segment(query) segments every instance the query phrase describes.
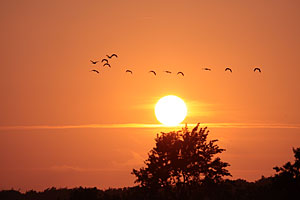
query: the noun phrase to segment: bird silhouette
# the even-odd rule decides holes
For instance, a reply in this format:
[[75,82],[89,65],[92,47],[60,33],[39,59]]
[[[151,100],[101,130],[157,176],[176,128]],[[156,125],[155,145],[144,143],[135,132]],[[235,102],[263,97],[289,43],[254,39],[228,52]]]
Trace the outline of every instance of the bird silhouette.
[[99,74],[99,71],[97,70],[91,70],[91,72],[95,72]]
[[227,67],[225,70],[226,71],[230,71],[232,74],[232,69]]
[[108,60],[106,59],[102,59],[101,63],[102,62],[104,62],[108,63]]
[[117,58],[119,57],[115,54],[110,55],[112,56],[106,55],[109,59],[110,59],[115,56]]
[[259,71],[261,74],[261,69],[256,67],[255,69],[254,67],[254,72],[257,71]]
[[105,63],[103,66],[103,67],[107,66],[111,68],[111,65],[109,63]]
[[132,74],[133,72],[131,70],[127,70],[125,71]]
[[165,71],[163,72],[171,74],[173,72],[169,71]]
[[151,73],[153,73],[156,77],[156,72],[152,70],[148,72]]
[[90,60],[91,63],[94,64],[98,63],[100,61],[94,61]]
[[182,74],[180,75],[184,76],[184,73],[182,72],[178,72],[177,75]]
[[211,71],[211,69],[209,68],[202,68],[202,69],[207,71]]

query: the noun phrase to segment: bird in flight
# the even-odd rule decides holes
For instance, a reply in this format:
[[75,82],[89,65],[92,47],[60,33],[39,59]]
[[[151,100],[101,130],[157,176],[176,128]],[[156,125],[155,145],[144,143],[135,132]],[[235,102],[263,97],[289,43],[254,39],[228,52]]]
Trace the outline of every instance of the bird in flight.
[[227,67],[225,70],[226,71],[230,71],[232,74],[232,69]]
[[257,71],[259,71],[261,74],[261,69],[256,67],[255,69],[254,67],[254,72]]
[[110,59],[115,56],[117,58],[119,57],[115,54],[110,55],[112,56],[106,55],[109,59]]
[[99,74],[99,71],[97,70],[91,70],[91,72],[95,72]]
[[105,63],[103,66],[103,67],[107,66],[111,68],[111,65],[109,63]]
[[178,72],[177,75],[182,74],[180,75],[184,76],[184,73],[182,72]]
[[173,72],[169,71],[165,71],[163,72],[171,74]]
[[101,63],[102,62],[104,62],[108,63],[108,60],[106,59],[102,59]]
[[202,68],[202,69],[207,71],[211,71],[211,69],[209,68]]
[[100,61],[94,61],[90,60],[92,64],[96,64]]
[[132,74],[133,72],[131,70],[127,70],[125,71]]
[[156,72],[152,70],[148,72],[151,73],[153,73],[156,77]]

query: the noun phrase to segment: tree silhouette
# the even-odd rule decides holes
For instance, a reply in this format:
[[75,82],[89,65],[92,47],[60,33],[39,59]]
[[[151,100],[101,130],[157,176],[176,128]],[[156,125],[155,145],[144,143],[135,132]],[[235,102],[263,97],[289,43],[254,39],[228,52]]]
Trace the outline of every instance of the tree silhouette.
[[295,162],[292,164],[291,162],[287,162],[283,167],[277,167],[277,166],[273,168],[277,173],[275,176],[284,176],[288,177],[292,179],[300,180],[300,148],[293,148],[294,155],[295,159]]
[[139,185],[153,189],[164,187],[185,185],[184,186],[198,185],[208,181],[209,182],[217,182],[221,181],[223,176],[231,176],[231,175],[226,168],[229,164],[221,161],[220,157],[215,157],[216,154],[221,153],[226,150],[221,148],[215,143],[219,140],[212,140],[208,141],[207,137],[209,132],[206,127],[199,129],[199,122],[190,133],[187,126],[180,131],[175,132],[175,131],[167,133],[162,133],[155,138],[156,145],[148,154],[148,159],[144,162],[146,166],[139,169],[140,170],[133,169],[132,174],[134,174],[137,178],[135,182],[141,184]]

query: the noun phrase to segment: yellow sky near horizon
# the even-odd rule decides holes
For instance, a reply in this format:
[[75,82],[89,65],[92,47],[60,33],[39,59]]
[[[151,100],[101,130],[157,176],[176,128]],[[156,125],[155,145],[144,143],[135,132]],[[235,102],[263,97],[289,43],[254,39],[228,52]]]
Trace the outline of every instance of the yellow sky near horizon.
[[[154,114],[154,106],[161,97],[172,94],[181,97],[187,104],[188,114],[184,122],[193,125],[199,122],[213,130],[213,134],[227,150],[222,156],[229,162],[235,178],[257,179],[263,174],[271,175],[273,165],[279,165],[292,158],[291,147],[299,146],[300,105],[299,61],[300,41],[299,10],[300,2],[296,0],[263,1],[259,0],[249,1],[163,0],[141,1],[137,0],[39,1],[35,0],[23,1],[0,1],[0,67],[0,181],[0,188],[20,187],[30,189],[40,189],[53,186],[100,185],[104,187],[119,187],[133,184],[133,178],[130,174],[131,168],[143,165],[143,161],[153,144],[156,133],[166,129],[160,125]],[[111,61],[112,68],[103,68],[99,63],[93,67],[89,60],[99,60],[115,52],[119,57]],[[254,66],[261,67],[262,73],[253,73]],[[225,73],[224,69],[230,65],[234,73]],[[202,71],[203,66],[212,68],[212,72]],[[100,70],[100,75],[88,72],[93,69]],[[155,70],[158,76],[149,75],[148,70]],[[184,71],[184,77],[174,75],[179,71]],[[125,69],[132,69],[133,75],[126,74]],[[174,74],[164,74],[163,70],[170,70]],[[270,149],[276,149],[276,155],[271,153]],[[111,173],[103,173],[110,168]],[[110,163],[107,167],[102,163]],[[22,177],[18,184],[18,176]]]

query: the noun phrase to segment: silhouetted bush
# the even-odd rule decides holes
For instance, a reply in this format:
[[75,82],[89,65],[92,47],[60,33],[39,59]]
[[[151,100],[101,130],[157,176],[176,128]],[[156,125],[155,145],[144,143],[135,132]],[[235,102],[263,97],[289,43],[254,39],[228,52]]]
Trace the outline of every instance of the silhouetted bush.
[[139,169],[140,170],[133,169],[132,174],[134,174],[137,178],[135,182],[140,184],[142,187],[146,187],[152,191],[164,188],[164,190],[176,187],[178,188],[190,190],[201,185],[206,184],[217,183],[221,181],[223,176],[231,176],[226,168],[229,164],[221,161],[220,157],[216,157],[216,154],[222,153],[225,149],[222,149],[216,144],[217,140],[212,140],[208,141],[207,138],[209,131],[205,128],[200,128],[198,123],[195,128],[190,132],[187,127],[180,131],[176,132],[162,133],[155,138],[156,145],[149,153],[148,158],[145,162],[146,166]]

